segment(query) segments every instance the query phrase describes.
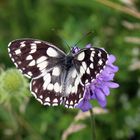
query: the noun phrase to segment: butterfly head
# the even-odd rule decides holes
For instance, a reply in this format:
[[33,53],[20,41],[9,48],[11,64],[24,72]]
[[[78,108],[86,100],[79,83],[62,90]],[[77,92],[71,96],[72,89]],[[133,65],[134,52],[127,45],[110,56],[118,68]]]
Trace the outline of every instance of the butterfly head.
[[80,49],[76,46],[73,46],[71,49],[71,53],[73,54],[77,53]]

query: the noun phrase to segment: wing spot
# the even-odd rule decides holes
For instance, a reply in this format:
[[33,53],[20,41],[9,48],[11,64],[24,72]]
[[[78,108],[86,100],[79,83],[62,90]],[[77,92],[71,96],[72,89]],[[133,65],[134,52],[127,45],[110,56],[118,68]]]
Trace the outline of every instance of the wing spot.
[[41,62],[46,60],[48,58],[46,56],[42,56],[36,60],[37,64],[41,63]]
[[34,80],[32,84],[35,85],[36,82]]
[[31,76],[33,75],[32,72],[28,72],[28,75]]
[[36,52],[36,49],[31,49],[30,54],[32,54]]
[[53,84],[49,83],[51,84],[48,84],[47,89],[49,90],[53,90],[54,87]]
[[68,108],[68,106],[69,105],[65,104],[65,107]]
[[61,94],[63,87],[62,89],[62,84],[60,87],[60,91],[59,91]]
[[94,68],[94,66],[92,62],[89,67],[92,69]]
[[98,61],[99,65],[102,65],[103,63],[102,59],[101,59]]
[[14,63],[14,59],[12,58],[11,59]]
[[25,41],[23,41],[19,43],[21,44],[21,45],[25,43]]
[[66,102],[67,106],[69,103],[68,99]]
[[16,55],[21,54],[21,50],[19,49],[18,49],[15,51]]
[[42,63],[37,64],[37,66],[41,72],[44,68],[46,68],[48,64],[48,62],[47,61],[43,61]]
[[55,92],[59,92],[60,91],[60,87],[57,81],[54,85],[54,90]]
[[26,74],[23,74],[28,78],[30,78],[30,76]]
[[20,48],[22,48],[26,46],[23,42],[20,46]]
[[68,107],[72,109],[73,107],[74,106],[70,106]]
[[90,50],[94,51],[95,49],[94,48],[90,48]]
[[72,73],[72,78],[75,78],[77,74],[77,71],[74,69]]
[[46,102],[50,102],[50,98],[48,96],[45,100]]
[[79,94],[79,99],[83,98],[82,94]]
[[19,66],[21,63],[21,61],[20,61],[17,62]]
[[101,57],[101,53],[102,55],[101,51],[98,53],[98,57]]
[[29,64],[29,66],[34,66],[35,64],[35,60],[32,60]]
[[10,52],[10,48],[8,48],[8,52]]
[[54,49],[50,47],[47,49],[47,55],[51,57],[57,57],[58,55],[57,51]]
[[41,95],[38,97],[41,99],[43,99],[43,96]]
[[31,92],[32,95],[36,98],[37,98],[37,95],[33,92]]
[[9,52],[9,56],[12,57],[12,56]]
[[52,73],[53,76],[59,76],[60,74],[60,68],[58,67],[54,67]]
[[32,55],[28,55],[26,58],[26,60],[32,60],[33,59]]
[[95,76],[98,77],[100,74],[99,73]]
[[87,69],[87,65],[84,60],[82,63],[82,65],[85,71]]
[[80,75],[82,76],[85,72],[84,68],[81,66],[80,67]]
[[58,106],[58,103],[53,103],[52,106]]
[[58,99],[56,97],[53,101],[54,103],[58,103]]
[[17,63],[14,63],[17,68],[18,68],[18,67]]
[[35,49],[36,50],[37,49],[37,45],[35,43],[31,43],[31,49],[34,50]]
[[78,54],[77,58],[80,62],[81,61],[85,58],[85,52],[80,52],[82,53]]
[[39,98],[37,98],[38,101],[42,104],[43,104],[42,100]]
[[48,85],[51,81],[51,78],[50,74],[46,74],[43,78],[44,82],[45,81],[43,85],[43,90],[47,90],[46,89]]
[[85,82],[87,84],[89,81],[87,78]]
[[94,60],[92,56],[90,56],[90,59],[93,63]]
[[90,70],[91,69],[87,68],[86,73],[89,74],[90,74]]
[[73,105],[75,103],[72,101],[70,101],[70,105]]
[[44,105],[46,105],[50,106],[50,103],[49,102],[45,102]]
[[75,86],[73,86],[72,89],[72,93],[76,92],[75,91]]
[[71,84],[67,87],[66,94],[67,95],[69,95],[72,89],[72,85]]
[[34,91],[35,91],[36,94],[38,90],[38,89],[37,87]]
[[75,88],[75,93],[77,93],[78,87],[79,82],[80,84],[79,78],[77,77],[74,84]]
[[11,41],[8,45],[8,48],[10,46],[12,42]]
[[34,41],[34,43],[39,44],[42,42],[40,41]]

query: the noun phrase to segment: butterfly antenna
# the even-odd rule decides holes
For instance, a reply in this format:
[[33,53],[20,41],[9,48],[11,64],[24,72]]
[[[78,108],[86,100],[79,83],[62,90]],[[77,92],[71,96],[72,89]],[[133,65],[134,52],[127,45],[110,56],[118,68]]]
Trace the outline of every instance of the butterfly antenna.
[[85,37],[90,35],[93,34],[93,31],[89,31],[89,32],[83,35],[80,40],[75,43],[74,46],[77,46]]
[[66,45],[69,49],[70,51],[71,49],[71,48],[65,40],[61,38],[62,40]]
[[56,33],[59,38],[64,42],[69,49],[70,51],[71,49],[71,48],[65,40],[59,35],[58,31],[54,28],[51,29],[51,30]]

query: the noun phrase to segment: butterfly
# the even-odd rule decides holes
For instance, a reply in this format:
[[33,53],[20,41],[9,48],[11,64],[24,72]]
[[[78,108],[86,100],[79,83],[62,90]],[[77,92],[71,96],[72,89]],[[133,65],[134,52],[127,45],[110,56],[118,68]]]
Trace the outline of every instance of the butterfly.
[[11,59],[15,65],[26,77],[31,78],[30,87],[30,91],[41,104],[51,106],[63,105],[68,108],[75,108],[78,103],[84,98],[84,93],[86,86],[90,85],[91,82],[93,82],[106,66],[108,59],[108,55],[106,51],[102,49],[93,47],[89,48],[84,48],[80,50],[76,53],[74,51],[74,46],[68,54],[67,54],[54,45],[50,43],[36,39],[30,39],[20,39],[12,41],[8,45],[8,52]]

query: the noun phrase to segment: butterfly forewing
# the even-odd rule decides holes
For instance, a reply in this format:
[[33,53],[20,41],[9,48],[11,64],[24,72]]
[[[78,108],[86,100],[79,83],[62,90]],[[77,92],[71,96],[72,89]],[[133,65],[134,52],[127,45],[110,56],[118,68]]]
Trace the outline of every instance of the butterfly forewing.
[[65,53],[53,45],[49,43],[43,41],[32,39],[19,39],[21,40],[16,40],[8,44],[9,48],[8,47],[9,54],[12,60],[16,66],[22,73],[28,77],[34,78],[44,74],[45,72],[50,70],[61,61],[61,58],[64,58],[65,54]]
[[91,83],[92,81],[96,79],[96,78],[101,72],[104,68],[106,64],[108,59],[108,54],[103,50],[98,48],[94,48],[90,47],[92,48],[83,49],[75,55],[73,62],[77,71],[79,74],[81,82],[81,84],[85,85]]

